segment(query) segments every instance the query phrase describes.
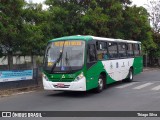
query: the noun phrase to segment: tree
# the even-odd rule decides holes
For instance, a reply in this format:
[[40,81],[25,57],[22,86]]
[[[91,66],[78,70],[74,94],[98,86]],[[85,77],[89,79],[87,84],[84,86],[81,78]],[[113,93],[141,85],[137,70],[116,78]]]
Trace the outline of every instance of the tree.
[[1,49],[4,49],[7,53],[8,57],[8,61],[9,69],[12,68],[13,64],[13,53],[17,51],[20,46],[20,37],[23,24],[23,20],[21,16],[22,15],[23,7],[25,3],[24,0],[0,0],[0,37]]
[[102,12],[104,10],[99,6],[98,6],[96,1],[94,0],[93,1],[92,0],[88,6],[87,12],[86,10],[83,16],[82,14],[82,17],[80,19],[81,23],[82,27],[81,25],[81,29],[80,33],[84,35],[88,35],[103,36],[107,36],[108,32],[109,34],[109,29],[107,28],[107,24],[109,19],[107,15]]
[[131,3],[130,2],[129,0],[105,0],[103,1],[98,2],[99,6],[103,9],[103,13],[108,16],[108,22],[106,27],[109,29],[108,35],[106,35],[106,37],[119,38],[124,39],[125,37],[124,38],[124,33],[120,30],[122,29],[124,20],[123,15],[123,8]]
[[150,17],[149,15],[149,17],[150,23],[152,27],[153,31],[152,29],[153,39],[156,45],[156,48],[155,48],[151,50],[149,55],[150,57],[150,64],[159,64],[160,67],[160,1],[158,0],[153,0],[151,1],[147,4],[147,8],[149,12]]
[[[153,38],[157,46],[157,48],[152,50],[151,52],[152,54],[151,53],[152,57],[151,55],[152,60],[151,58],[152,61],[151,62],[158,64],[160,67],[160,34],[158,33],[153,32]],[[155,61],[154,62],[154,60],[155,60]]]
[[23,12],[23,20],[24,20],[22,33],[22,37],[21,46],[20,50],[23,55],[38,55],[42,54],[42,52],[44,48],[45,39],[42,31],[44,24],[44,19],[45,21],[44,15],[45,17],[45,11],[42,10],[42,4],[26,3],[25,8]]
[[155,32],[159,33],[160,31],[160,25],[159,27],[160,23],[160,1],[158,0],[154,0],[150,1],[147,5],[147,8],[149,12],[150,16],[149,19],[152,26],[154,30],[154,32]]
[[156,45],[153,40],[152,35],[152,30],[150,26],[150,24],[148,20],[148,17],[149,15],[146,9],[142,7],[133,6],[131,7],[126,7],[125,11],[124,9],[124,15],[123,13],[124,19],[124,23],[123,28],[122,30],[124,34],[125,32],[125,39],[131,39],[139,41],[143,42],[142,43],[142,45],[144,53],[149,53],[150,50],[156,48]]
[[79,33],[82,31],[81,24],[82,24],[80,20],[80,19],[83,14],[85,10],[84,5],[83,6],[84,2],[83,1],[73,0],[53,0],[46,0],[45,4],[49,6],[48,10],[49,14],[48,23],[49,24],[52,35],[51,36],[52,38],[57,37],[69,35],[81,34]]
[[0,51],[2,54],[2,50],[7,52],[6,53],[7,57],[8,55],[8,63],[9,69],[12,69],[13,63],[13,54],[19,53],[17,54],[21,55],[32,55],[30,56],[37,55],[42,55],[45,47],[46,41],[47,36],[45,31],[47,22],[47,18],[46,13],[48,12],[42,9],[42,4],[25,3],[25,1],[23,0],[12,0],[14,1],[8,0],[1,0],[0,5],[0,29],[1,27],[0,36],[1,36],[0,41],[1,45],[0,46],[1,47]]
[[0,50],[0,59],[3,55],[3,52],[1,47]]
[[26,3],[23,14],[24,23],[23,27],[24,27],[22,34],[23,38],[22,37],[23,41],[21,43],[21,49],[20,47],[21,54],[25,56],[25,55],[29,55],[31,56],[31,60],[34,68],[36,67],[36,56],[39,55],[43,55],[44,53],[45,48],[47,41],[50,37],[50,33],[51,34],[49,29],[50,29],[48,22],[49,15],[47,10],[43,10],[42,8],[42,4],[37,4],[30,2],[31,3]]
[[74,34],[88,34],[101,36],[108,37],[114,37],[119,38],[119,37],[123,38],[122,32],[121,34],[117,28],[122,28],[123,17],[123,13],[122,13],[124,4],[125,5],[130,4],[130,0],[118,0],[120,1],[114,0],[66,0],[53,0],[55,1],[50,0],[46,0],[45,4],[46,3],[49,7],[50,17],[50,26],[52,26],[52,33],[54,33],[54,37],[57,37]]

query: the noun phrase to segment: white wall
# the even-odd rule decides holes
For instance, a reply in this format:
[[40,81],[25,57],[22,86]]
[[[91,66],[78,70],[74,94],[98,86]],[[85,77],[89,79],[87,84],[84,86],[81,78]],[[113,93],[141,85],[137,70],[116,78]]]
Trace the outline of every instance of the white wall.
[[[19,56],[13,56],[13,64],[24,64],[26,62],[31,62],[31,57],[29,56],[24,56],[26,57],[22,56],[18,57]],[[2,57],[1,59],[0,57],[0,65],[8,65],[8,58],[7,56],[5,60],[4,58],[6,57]]]

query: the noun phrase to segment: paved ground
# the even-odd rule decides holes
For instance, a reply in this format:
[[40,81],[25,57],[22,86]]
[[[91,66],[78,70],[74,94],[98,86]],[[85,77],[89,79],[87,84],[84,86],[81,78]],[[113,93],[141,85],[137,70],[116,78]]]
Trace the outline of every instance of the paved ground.
[[[101,93],[100,94],[96,94],[91,91],[86,93],[84,92],[63,92],[43,91],[39,91],[22,94],[10,96],[8,97],[0,98],[0,111],[55,111],[160,111],[160,70],[151,70],[147,71],[146,71],[141,74],[134,77],[134,82],[130,83],[127,83],[119,82],[115,84],[109,86],[109,88],[105,90]],[[92,120],[93,118],[63,118],[66,120],[73,120],[77,119],[79,120],[83,119]],[[118,119],[125,120],[123,119],[129,120],[127,119],[134,120],[142,120],[145,118],[118,118]],[[94,118],[97,120],[113,120],[117,118],[115,118]],[[54,119],[59,120],[61,120],[62,118],[58,118],[54,118]],[[154,120],[159,119],[157,118],[152,118]],[[51,119],[49,118],[45,118],[45,120]],[[146,118],[148,120],[152,119],[150,118]]]

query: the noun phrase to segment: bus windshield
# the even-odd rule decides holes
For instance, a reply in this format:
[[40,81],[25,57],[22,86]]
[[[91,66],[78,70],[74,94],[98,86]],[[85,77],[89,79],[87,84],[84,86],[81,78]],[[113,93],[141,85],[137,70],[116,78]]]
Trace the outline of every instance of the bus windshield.
[[68,40],[66,41],[60,41],[50,42],[47,47],[45,56],[44,61],[44,70],[46,70],[50,72],[50,73],[61,72],[69,72],[81,69],[84,63],[84,54],[85,42],[80,40]]

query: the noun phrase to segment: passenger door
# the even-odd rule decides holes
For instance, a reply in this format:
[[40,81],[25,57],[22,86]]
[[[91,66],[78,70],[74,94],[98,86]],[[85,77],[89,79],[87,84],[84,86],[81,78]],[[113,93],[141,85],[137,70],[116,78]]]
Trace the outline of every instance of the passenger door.
[[97,82],[98,78],[97,79],[98,74],[96,65],[97,61],[96,47],[94,43],[89,43],[87,47],[87,77],[86,75],[87,81],[86,80],[87,84],[87,89],[91,89],[96,87],[97,86]]

